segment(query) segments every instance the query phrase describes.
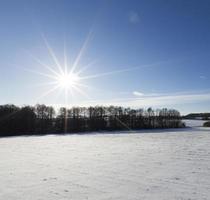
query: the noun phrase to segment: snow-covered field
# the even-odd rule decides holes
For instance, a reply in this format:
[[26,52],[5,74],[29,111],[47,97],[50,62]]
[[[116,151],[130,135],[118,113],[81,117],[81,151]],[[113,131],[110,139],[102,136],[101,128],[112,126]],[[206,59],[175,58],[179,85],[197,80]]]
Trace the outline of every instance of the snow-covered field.
[[187,125],[185,126],[192,127],[199,127],[203,126],[203,124],[207,121],[203,120],[183,120],[183,122]]
[[0,138],[0,200],[83,200],[87,199],[92,200],[159,200],[205,200],[210,199],[210,128],[203,128],[196,127],[192,128],[171,130],[153,130],[141,131],[137,133],[105,134],[77,135],[56,136],[24,137]]

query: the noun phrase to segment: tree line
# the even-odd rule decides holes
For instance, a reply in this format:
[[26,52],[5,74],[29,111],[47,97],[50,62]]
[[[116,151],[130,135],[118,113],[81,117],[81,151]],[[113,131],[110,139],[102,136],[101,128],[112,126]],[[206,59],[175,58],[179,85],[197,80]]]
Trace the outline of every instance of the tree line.
[[209,120],[210,118],[210,113],[191,113],[182,117],[184,118],[182,119],[194,119]]
[[127,130],[137,129],[154,128],[177,128],[185,126],[183,125],[180,114],[177,110],[171,109],[165,109],[167,108],[153,110],[152,108],[144,109],[134,109],[117,106],[112,106],[104,107],[106,106],[84,107],[73,107],[68,109],[63,107],[59,108],[57,112],[55,110],[52,106],[47,106],[43,104],[38,104],[34,106],[26,106],[20,107],[10,104],[5,105],[0,105],[0,136],[21,135],[46,134],[49,133],[64,133],[100,131]]

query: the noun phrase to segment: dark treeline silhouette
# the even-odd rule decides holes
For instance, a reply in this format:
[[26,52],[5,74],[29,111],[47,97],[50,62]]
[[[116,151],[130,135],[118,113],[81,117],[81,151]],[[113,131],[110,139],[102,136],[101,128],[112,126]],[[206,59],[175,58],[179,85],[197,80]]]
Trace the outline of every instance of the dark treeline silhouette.
[[88,107],[74,107],[70,109],[67,109],[63,107],[59,109],[56,114],[54,107],[39,104],[33,107],[29,106],[20,107],[13,105],[0,105],[0,136],[25,135],[56,133],[94,131],[103,131],[140,129],[147,128],[174,128],[183,127],[183,124],[181,120],[180,114],[177,110],[171,109],[159,109],[153,110],[151,107],[146,110],[142,109],[135,109],[112,106],[106,107],[102,106]]
[[205,127],[210,127],[210,121],[206,121],[208,122],[204,122],[203,125]]
[[182,117],[184,118],[182,119],[196,119],[209,120],[210,118],[210,113],[191,113]]

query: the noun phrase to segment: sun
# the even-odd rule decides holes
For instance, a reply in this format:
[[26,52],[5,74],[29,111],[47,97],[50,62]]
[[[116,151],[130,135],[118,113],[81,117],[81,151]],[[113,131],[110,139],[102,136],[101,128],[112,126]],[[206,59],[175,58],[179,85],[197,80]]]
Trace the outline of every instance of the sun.
[[47,72],[37,71],[26,69],[26,70],[42,76],[47,77],[49,81],[42,83],[38,83],[38,86],[50,86],[50,88],[45,92],[37,98],[37,101],[42,98],[43,98],[52,93],[56,92],[58,98],[62,93],[65,100],[65,104],[68,105],[69,96],[73,99],[78,93],[86,98],[91,99],[87,93],[90,89],[95,87],[89,87],[86,82],[89,79],[99,78],[104,76],[108,76],[113,74],[126,72],[138,69],[142,67],[142,66],[124,69],[108,72],[96,74],[84,75],[84,72],[90,67],[95,64],[95,60],[82,66],[79,64],[85,50],[86,50],[88,43],[91,38],[92,32],[90,32],[84,42],[78,54],[71,64],[68,61],[66,49],[66,45],[64,42],[63,57],[62,63],[57,57],[44,35],[42,35],[43,40],[46,47],[51,58],[53,62],[52,66],[47,64],[35,56],[29,53],[30,56],[40,65],[47,70]]
[[56,77],[58,86],[65,89],[71,89],[71,88],[76,86],[79,82],[79,76],[75,73],[64,73],[62,74],[61,74]]

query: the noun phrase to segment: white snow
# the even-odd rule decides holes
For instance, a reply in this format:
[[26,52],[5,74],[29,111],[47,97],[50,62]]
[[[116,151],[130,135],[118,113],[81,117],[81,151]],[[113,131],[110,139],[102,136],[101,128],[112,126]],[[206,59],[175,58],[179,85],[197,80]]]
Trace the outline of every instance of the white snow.
[[191,127],[202,127],[203,125],[206,121],[204,120],[182,120],[185,122],[186,126]]
[[194,127],[185,129],[155,130],[140,131],[139,133],[103,134],[79,135],[53,136],[54,135],[35,137],[22,137],[0,138],[0,200],[73,200],[119,200],[205,200],[210,199],[210,129]]

